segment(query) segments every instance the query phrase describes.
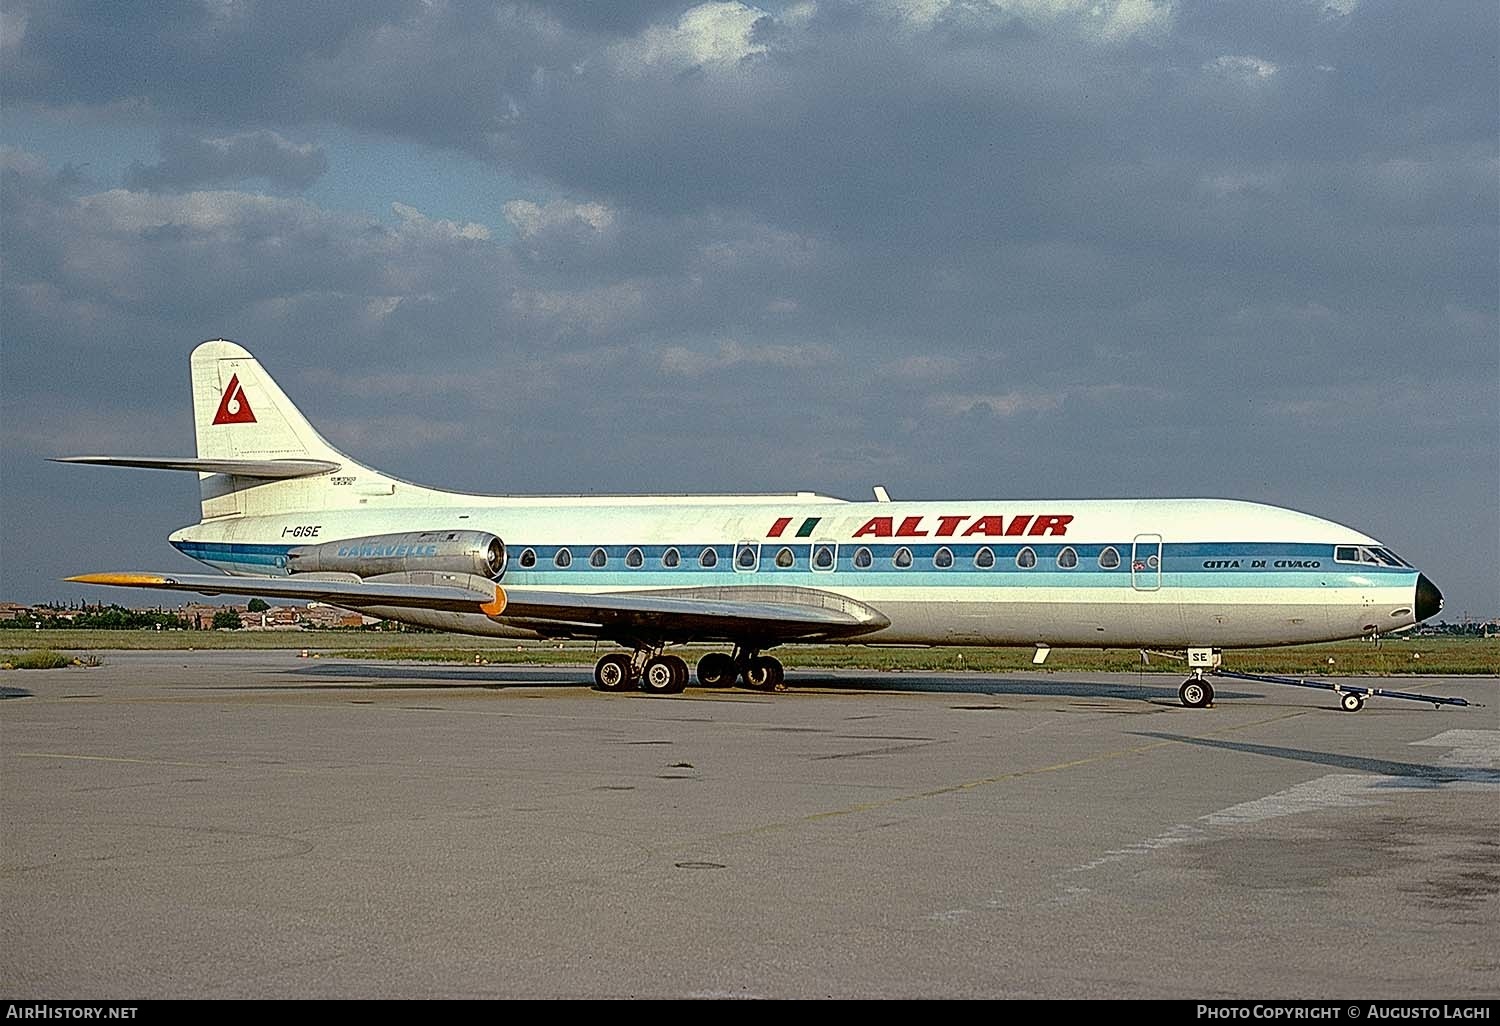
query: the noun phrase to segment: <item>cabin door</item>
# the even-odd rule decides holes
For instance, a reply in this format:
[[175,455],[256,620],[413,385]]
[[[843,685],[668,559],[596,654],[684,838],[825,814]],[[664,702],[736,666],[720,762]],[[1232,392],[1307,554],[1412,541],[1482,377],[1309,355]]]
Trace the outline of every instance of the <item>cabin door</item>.
[[1155,591],[1161,588],[1161,566],[1163,538],[1158,534],[1140,534],[1135,537],[1132,549],[1131,565],[1132,583],[1135,590],[1142,591]]

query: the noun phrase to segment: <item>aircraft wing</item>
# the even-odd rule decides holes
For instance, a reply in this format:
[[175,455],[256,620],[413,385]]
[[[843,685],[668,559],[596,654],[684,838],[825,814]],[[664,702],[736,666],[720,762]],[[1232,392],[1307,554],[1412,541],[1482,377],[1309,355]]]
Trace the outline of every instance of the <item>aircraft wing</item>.
[[412,609],[481,614],[500,622],[555,637],[648,637],[665,641],[719,641],[751,637],[768,642],[856,636],[884,628],[890,620],[871,607],[838,594],[800,587],[711,587],[579,594],[522,587],[504,587],[474,575],[410,571],[362,579],[352,574],[302,574],[286,577],[245,577],[209,574],[98,573],[69,577],[68,581],[100,585],[187,591],[210,595],[229,594],[324,602],[361,611]]

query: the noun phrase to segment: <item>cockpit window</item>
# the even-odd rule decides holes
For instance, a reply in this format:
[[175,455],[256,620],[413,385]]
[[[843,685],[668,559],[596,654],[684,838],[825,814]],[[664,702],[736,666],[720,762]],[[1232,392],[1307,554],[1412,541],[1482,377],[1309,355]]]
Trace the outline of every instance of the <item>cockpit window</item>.
[[1380,547],[1348,546],[1336,546],[1334,556],[1335,562],[1390,567],[1411,568],[1408,564],[1388,548]]

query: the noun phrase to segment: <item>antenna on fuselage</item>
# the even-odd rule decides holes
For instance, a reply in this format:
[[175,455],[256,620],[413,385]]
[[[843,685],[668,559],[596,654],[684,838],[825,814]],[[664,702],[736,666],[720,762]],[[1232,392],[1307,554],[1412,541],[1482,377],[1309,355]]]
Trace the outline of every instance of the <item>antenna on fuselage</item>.
[[873,487],[875,502],[887,503],[892,502],[886,488],[882,485],[877,485]]

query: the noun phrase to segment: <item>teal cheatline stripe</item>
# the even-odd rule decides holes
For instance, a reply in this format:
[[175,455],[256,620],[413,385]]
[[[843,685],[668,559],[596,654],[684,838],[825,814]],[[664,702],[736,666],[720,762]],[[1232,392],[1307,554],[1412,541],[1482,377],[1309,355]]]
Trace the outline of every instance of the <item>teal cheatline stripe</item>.
[[805,520],[796,533],[796,537],[801,538],[810,537],[815,529],[821,518],[817,517],[812,517]]

